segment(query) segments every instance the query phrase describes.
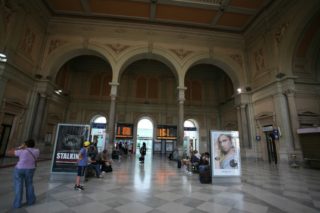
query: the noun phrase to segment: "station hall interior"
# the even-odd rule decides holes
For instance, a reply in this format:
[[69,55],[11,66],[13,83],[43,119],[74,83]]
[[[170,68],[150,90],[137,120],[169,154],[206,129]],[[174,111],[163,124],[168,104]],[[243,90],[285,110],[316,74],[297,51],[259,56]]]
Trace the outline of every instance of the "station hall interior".
[[[135,166],[142,143],[147,143],[147,157],[151,162],[144,167],[144,175],[149,175],[149,181],[158,187],[168,185],[165,192],[170,197],[176,188],[164,176],[169,175],[173,182],[181,184],[178,190],[182,197],[183,187],[187,186],[190,194],[178,202],[179,206],[191,201],[193,209],[180,209],[189,212],[211,212],[211,207],[218,203],[223,212],[291,212],[302,209],[306,212],[320,211],[320,189],[311,186],[319,176],[320,160],[320,1],[316,0],[101,0],[0,0],[0,173],[7,174],[5,187],[1,189],[0,197],[10,192],[11,181],[9,171],[18,159],[7,156],[6,152],[30,138],[36,139],[36,147],[40,149],[41,160],[38,179],[46,188],[38,191],[42,204],[51,205],[47,199],[50,193],[58,194],[73,184],[51,182],[47,179],[56,146],[60,124],[87,125],[90,129],[87,140],[97,141],[99,150],[108,149],[110,153],[121,145],[127,146],[129,154],[115,163],[114,176],[106,177],[102,182],[116,185],[127,200],[138,182],[126,180],[121,186],[121,178],[141,177],[142,168]],[[177,149],[181,157],[185,150],[212,153],[213,144],[212,131],[237,131],[241,161],[241,183],[229,186],[213,181],[210,190],[200,183],[196,176],[187,177],[177,169],[176,163],[167,159],[168,155]],[[177,203],[160,208],[165,195],[156,196],[150,192],[154,209],[142,208],[146,212],[166,212],[173,209]],[[222,199],[214,199],[216,185],[218,193],[227,193],[236,198],[231,208],[221,208]],[[290,187],[294,188],[294,175],[303,179],[306,187],[287,191],[286,184],[283,178],[290,176]],[[284,206],[271,199],[261,203],[269,194],[278,194],[280,200],[300,205],[296,209]],[[192,203],[193,194],[205,192],[213,197],[203,203]],[[125,212],[131,208],[121,208],[120,201],[119,206],[105,205],[111,208],[100,212]],[[87,183],[100,192],[99,183],[95,180]],[[156,168],[162,168],[160,176],[165,179],[159,185]],[[253,198],[247,195],[252,195],[253,186],[262,194]],[[270,182],[271,178],[280,187],[279,191]],[[71,205],[61,211],[75,211]],[[95,203],[102,201],[89,194]],[[266,174],[270,179],[266,181],[261,174]],[[29,212],[28,207],[21,210]],[[75,194],[70,199],[76,200]]]

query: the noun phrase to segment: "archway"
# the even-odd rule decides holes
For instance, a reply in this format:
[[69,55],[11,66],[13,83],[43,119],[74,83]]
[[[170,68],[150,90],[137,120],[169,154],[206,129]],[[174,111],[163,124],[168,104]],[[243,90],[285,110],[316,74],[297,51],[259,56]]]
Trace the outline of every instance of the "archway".
[[184,140],[187,144],[188,149],[191,152],[195,150],[199,151],[200,146],[199,141],[199,130],[198,125],[196,121],[192,119],[189,119],[184,122]]
[[106,133],[106,129],[107,121],[106,117],[99,115],[95,115],[91,120],[90,124],[91,128],[90,137],[91,142],[96,143],[97,145],[98,152],[100,152],[104,150],[105,149]]
[[139,150],[143,143],[146,143],[147,149],[147,153],[152,153],[153,147],[153,138],[154,126],[150,118],[143,117],[145,118],[141,118],[138,122],[137,129],[137,136],[136,149],[136,153],[140,153]]

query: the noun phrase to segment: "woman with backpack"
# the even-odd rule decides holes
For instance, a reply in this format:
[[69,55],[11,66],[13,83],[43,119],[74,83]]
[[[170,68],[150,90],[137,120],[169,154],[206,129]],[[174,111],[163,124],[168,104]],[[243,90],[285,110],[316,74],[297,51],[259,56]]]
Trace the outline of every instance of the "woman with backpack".
[[144,163],[144,159],[146,154],[147,148],[146,149],[146,144],[144,141],[143,144],[141,148],[140,147],[140,151],[141,157],[139,159],[142,164]]

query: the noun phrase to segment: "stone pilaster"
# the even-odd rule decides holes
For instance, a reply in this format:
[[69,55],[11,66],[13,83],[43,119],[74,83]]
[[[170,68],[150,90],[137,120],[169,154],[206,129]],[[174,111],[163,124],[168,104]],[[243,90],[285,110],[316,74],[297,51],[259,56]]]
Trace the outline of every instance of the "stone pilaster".
[[284,160],[288,160],[289,154],[293,152],[294,149],[292,141],[293,141],[291,131],[290,122],[289,114],[288,109],[288,104],[285,96],[283,93],[282,86],[280,82],[277,82],[277,93],[273,96],[276,114],[276,122],[278,125],[282,134],[279,138],[280,149],[279,151],[280,159]]
[[32,138],[36,140],[38,140],[40,135],[41,128],[44,116],[44,112],[46,109],[46,102],[47,96],[45,93],[41,93],[39,94],[38,95],[38,99],[39,99],[37,107],[35,114],[34,123],[32,133]]
[[295,100],[294,96],[295,92],[294,90],[290,89],[289,89],[285,91],[286,98],[287,96],[289,114],[290,118],[292,134],[292,139],[294,150],[298,151],[298,153],[301,149],[301,147],[298,134],[297,135],[297,130],[299,127],[298,117]]

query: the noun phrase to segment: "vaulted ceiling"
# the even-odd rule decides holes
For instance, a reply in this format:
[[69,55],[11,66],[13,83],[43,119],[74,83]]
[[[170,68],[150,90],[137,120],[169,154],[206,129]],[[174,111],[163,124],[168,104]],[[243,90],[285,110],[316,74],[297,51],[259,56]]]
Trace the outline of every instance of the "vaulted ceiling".
[[266,8],[272,4],[275,0],[43,0],[51,12],[53,16],[96,19],[119,21],[124,21],[165,25],[178,26],[197,28],[209,29],[239,33],[243,32],[262,12]]

